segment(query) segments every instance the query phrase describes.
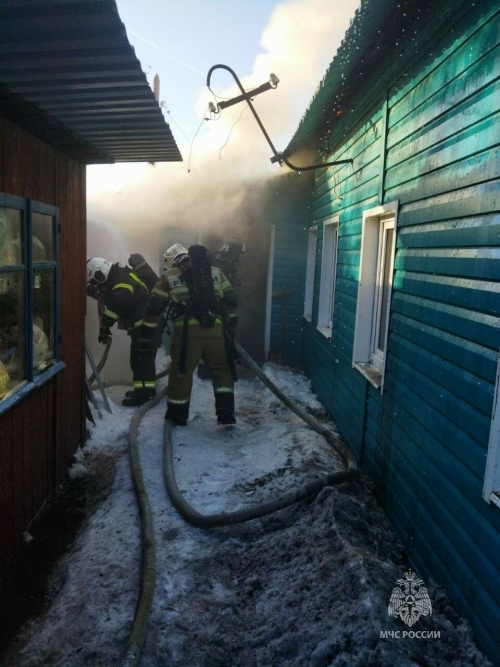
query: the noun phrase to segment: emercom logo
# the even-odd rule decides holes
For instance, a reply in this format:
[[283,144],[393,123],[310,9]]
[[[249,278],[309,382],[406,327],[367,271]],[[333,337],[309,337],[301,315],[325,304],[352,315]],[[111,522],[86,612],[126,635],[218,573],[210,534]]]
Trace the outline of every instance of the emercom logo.
[[405,573],[404,578],[396,580],[399,585],[393,589],[389,603],[388,610],[389,616],[396,617],[400,617],[405,624],[411,627],[419,620],[420,616],[432,615],[432,606],[427,589],[423,585],[423,580],[418,579],[417,575],[411,571]]
[[[398,585],[393,589],[388,606],[388,612],[389,616],[400,619],[410,628],[419,620],[421,616],[427,616],[432,614],[432,606],[428,592],[424,585],[423,580],[419,579],[417,575],[410,570],[402,578],[397,580]],[[380,631],[380,638],[416,638],[421,639],[440,638],[440,631],[402,631]]]

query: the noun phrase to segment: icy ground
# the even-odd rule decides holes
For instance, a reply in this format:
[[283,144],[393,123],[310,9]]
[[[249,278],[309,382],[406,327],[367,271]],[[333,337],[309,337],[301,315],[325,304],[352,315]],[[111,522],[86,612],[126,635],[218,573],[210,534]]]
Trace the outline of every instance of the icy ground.
[[[366,479],[323,490],[316,499],[244,525],[205,531],[186,523],[171,506],[164,488],[162,469],[162,433],[165,402],[145,414],[139,434],[141,464],[154,515],[157,549],[157,584],[146,644],[141,663],[142,667],[398,667],[485,666],[489,664],[476,649],[468,624],[453,612],[444,593],[427,581],[434,609],[432,615],[419,620],[412,630],[440,631],[440,639],[380,639],[380,631],[409,630],[401,621],[388,618],[387,607],[393,587],[408,568],[404,553],[371,493]],[[140,561],[140,525],[127,457],[127,439],[131,410],[119,405],[125,387],[112,387],[113,416],[104,412],[72,472],[98,474],[104,460],[117,460],[112,492],[97,509],[54,574],[49,611],[24,628],[6,664],[10,667],[107,667],[119,665],[137,602]],[[238,424],[230,431],[216,426],[211,382],[194,379],[191,419],[187,428],[173,428],[175,466],[179,487],[194,506],[205,514],[234,510],[277,495],[342,465],[330,447],[256,380],[240,380],[236,387]],[[325,423],[327,419],[304,377],[270,364],[266,371],[281,388]]]

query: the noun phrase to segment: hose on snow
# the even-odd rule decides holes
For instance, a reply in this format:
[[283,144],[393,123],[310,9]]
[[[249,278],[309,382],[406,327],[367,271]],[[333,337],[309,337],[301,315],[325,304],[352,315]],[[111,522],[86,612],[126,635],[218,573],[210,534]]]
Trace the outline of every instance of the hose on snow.
[[[314,497],[326,486],[332,486],[347,481],[357,474],[358,470],[354,456],[341,440],[284,394],[263,372],[239,344],[235,343],[239,353],[247,365],[274,394],[290,409],[331,444],[344,460],[346,464],[346,469],[332,473],[272,500],[266,501],[255,506],[237,511],[210,515],[202,515],[189,505],[179,490],[174,474],[170,420],[166,420],[164,430],[164,473],[167,491],[173,505],[186,520],[201,528],[212,528],[241,523],[268,515],[302,501]],[[122,667],[138,667],[146,635],[153,598],[156,576],[156,547],[152,512],[147,492],[144,483],[139,458],[137,444],[139,423],[143,415],[160,401],[168,393],[165,388],[155,397],[137,409],[132,419],[129,434],[129,450],[134,487],[140,511],[142,543],[142,570],[139,596],[131,631],[127,641]],[[98,367],[99,373],[105,363],[110,345],[109,343]],[[168,369],[155,377],[159,379],[167,374]]]
[[129,450],[134,488],[140,510],[142,547],[142,567],[140,587],[140,591],[131,632],[127,641],[125,656],[122,662],[122,667],[136,667],[139,663],[146,635],[155,586],[156,572],[156,548],[152,510],[144,483],[138,454],[137,441],[139,422],[145,412],[156,405],[166,394],[166,388],[145,404],[137,409],[132,419],[129,432]]
[[302,501],[314,497],[326,486],[333,486],[349,480],[358,472],[355,458],[345,445],[330,430],[323,426],[288,397],[267,377],[238,343],[236,343],[237,349],[244,361],[249,367],[261,380],[283,403],[330,443],[346,462],[346,469],[332,473],[272,500],[266,501],[252,507],[236,511],[209,515],[202,515],[187,502],[179,490],[175,477],[173,462],[173,454],[171,432],[171,423],[166,419],[164,429],[164,474],[167,491],[173,505],[186,520],[200,528],[212,528],[241,523],[268,515]]

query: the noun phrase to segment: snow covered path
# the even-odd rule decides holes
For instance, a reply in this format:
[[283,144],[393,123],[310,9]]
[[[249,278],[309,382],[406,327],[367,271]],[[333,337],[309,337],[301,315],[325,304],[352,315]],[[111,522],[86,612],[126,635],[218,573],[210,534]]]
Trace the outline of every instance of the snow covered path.
[[[386,610],[393,587],[408,568],[403,551],[363,479],[323,490],[317,498],[248,524],[207,531],[188,525],[171,506],[164,487],[162,467],[162,437],[164,401],[144,416],[138,433],[141,465],[154,515],[157,550],[157,576],[155,597],[141,666],[146,667],[341,667],[451,665],[458,667],[488,665],[472,641],[468,627],[450,608],[445,595],[427,582],[433,604],[433,616],[421,618],[413,630],[440,631],[440,639],[380,639],[381,630],[408,630],[401,621],[390,620]],[[140,564],[140,526],[127,457],[127,440],[131,411],[119,405],[124,388],[111,388],[114,414],[99,420],[79,461],[92,471],[104,455],[117,458],[112,494],[98,508],[53,576],[53,601],[46,614],[30,623],[20,635],[17,654],[10,656],[9,667],[67,667],[119,665],[137,602]],[[328,444],[285,407],[257,380],[240,380],[236,387],[238,424],[230,431],[216,427],[211,383],[195,378],[190,421],[187,428],[173,428],[174,460],[178,485],[188,501],[203,514],[235,510],[279,495],[342,465]],[[266,370],[276,384],[315,415],[324,415],[305,378],[270,364]]]

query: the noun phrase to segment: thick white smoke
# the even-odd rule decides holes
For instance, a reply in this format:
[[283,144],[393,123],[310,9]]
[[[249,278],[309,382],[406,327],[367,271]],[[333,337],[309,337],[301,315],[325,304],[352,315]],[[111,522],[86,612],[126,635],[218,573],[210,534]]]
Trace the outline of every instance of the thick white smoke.
[[[107,219],[119,226],[123,233],[135,233],[137,226],[153,229],[170,221],[173,215],[192,220],[196,224],[204,224],[198,214],[191,216],[190,205],[199,200],[199,187],[209,185],[215,196],[206,202],[207,207],[225,206],[226,196],[221,199],[215,192],[220,183],[235,182],[235,194],[229,197],[228,206],[234,209],[239,180],[258,176],[279,174],[281,168],[270,163],[272,152],[248,108],[241,103],[223,111],[218,121],[207,121],[192,145],[172,126],[172,130],[184,159],[184,164],[173,163],[97,166],[88,169],[89,218]],[[267,81],[272,71],[281,79],[277,88],[255,98],[255,106],[277,150],[283,150],[291,138],[318,84],[332,59],[359,4],[359,0],[285,0],[276,6],[261,37],[261,51],[255,58],[252,73],[237,72],[245,88],[249,89]],[[228,82],[226,89],[214,83],[213,90],[222,97],[231,97],[240,93],[229,74],[219,69],[216,73],[217,82]],[[202,87],[197,96],[196,106],[201,120],[213,98],[206,87]]]
[[[131,164],[89,167],[88,175],[89,252],[125,264],[130,253],[141,252],[157,271],[161,245],[165,243],[165,227],[192,230],[195,239],[218,231],[225,236],[228,231],[246,238],[259,219],[266,223],[266,212],[261,205],[259,193],[263,178],[275,178],[281,174],[280,166],[269,163],[272,153],[250,110],[241,103],[223,111],[219,119],[206,121],[208,101],[216,102],[204,85],[196,94],[195,107],[203,125],[194,143],[185,140],[175,126],[171,128],[184,159],[184,163]],[[271,71],[281,79],[278,87],[255,98],[255,107],[277,150],[285,149],[336,51],[360,0],[285,0],[277,4],[263,33],[251,73],[236,72],[246,90],[268,81]],[[228,98],[240,93],[229,73],[218,70],[213,77],[213,91],[221,97]],[[128,365],[125,359],[117,363],[121,370],[119,377],[110,373],[112,367],[106,369],[105,378],[108,382],[121,380]],[[88,337],[94,340],[96,322],[88,320]],[[248,196],[255,178],[255,196]],[[171,237],[167,245],[179,240]],[[207,72],[213,63],[207,63]],[[123,352],[129,354],[125,344]]]

